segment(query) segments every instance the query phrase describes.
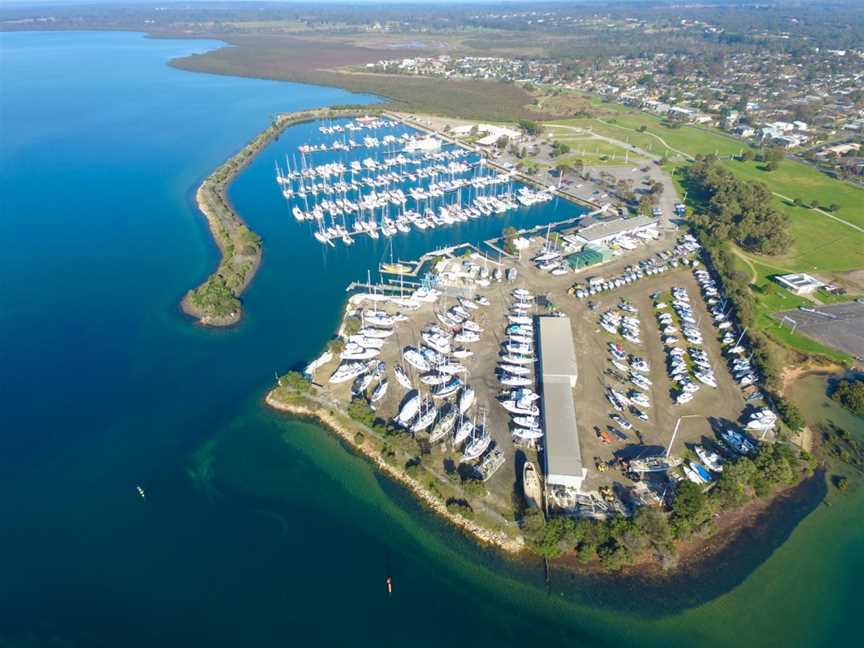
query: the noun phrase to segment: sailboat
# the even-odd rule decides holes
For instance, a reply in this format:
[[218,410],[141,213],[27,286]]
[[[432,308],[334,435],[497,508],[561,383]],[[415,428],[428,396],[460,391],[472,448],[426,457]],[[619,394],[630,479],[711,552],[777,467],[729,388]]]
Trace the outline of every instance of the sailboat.
[[442,417],[438,421],[435,425],[429,437],[429,443],[436,443],[442,440],[452,432],[455,423],[458,415],[455,408],[450,407]]
[[409,425],[416,415],[420,406],[421,398],[419,394],[416,394],[407,401],[403,405],[396,419],[396,423],[405,427]]
[[397,364],[394,368],[394,373],[397,380],[405,389],[412,389],[413,386],[405,370],[401,365]]
[[466,385],[460,394],[458,404],[460,414],[465,414],[473,404],[475,399],[475,390],[470,385]]
[[453,442],[454,447],[459,447],[472,436],[475,427],[472,419],[463,417],[460,419],[460,423],[455,430]]
[[420,407],[420,412],[416,420],[410,429],[415,433],[420,432],[428,428],[435,420],[437,416],[437,409],[429,399],[423,401]]
[[370,399],[370,403],[375,403],[385,396],[389,384],[387,378],[382,378],[381,380],[374,390]]
[[484,412],[484,420],[483,424],[479,430],[475,427],[474,432],[466,446],[463,455],[463,461],[471,461],[478,458],[487,450],[491,443],[491,438],[486,427],[485,416]]

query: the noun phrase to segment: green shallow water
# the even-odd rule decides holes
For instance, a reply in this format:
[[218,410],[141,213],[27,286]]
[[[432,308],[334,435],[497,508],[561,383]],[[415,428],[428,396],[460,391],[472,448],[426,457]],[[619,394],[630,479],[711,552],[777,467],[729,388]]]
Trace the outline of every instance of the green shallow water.
[[[0,221],[9,244],[0,259],[0,360],[4,369],[0,384],[0,637],[10,645],[138,646],[241,645],[437,645],[456,642],[489,645],[822,645],[854,641],[864,555],[861,526],[862,488],[830,499],[801,521],[792,513],[778,531],[737,550],[741,558],[713,574],[663,589],[554,575],[551,594],[544,588],[539,564],[509,562],[449,529],[319,427],[269,412],[260,401],[274,375],[315,354],[330,334],[344,297],[343,285],[386,251],[369,242],[348,254],[324,251],[292,222],[272,183],[272,157],[292,143],[286,137],[254,162],[233,187],[231,198],[265,239],[265,261],[245,300],[248,317],[235,329],[215,332],[194,327],[176,311],[177,299],[212,267],[217,257],[190,197],[201,177],[261,128],[270,112],[373,99],[324,88],[188,74],[164,66],[169,58],[207,49],[215,43],[146,40],[135,34],[31,34],[2,34]],[[823,398],[818,378],[797,385],[809,419],[846,416]],[[440,243],[419,236],[399,245],[404,257]],[[394,576],[395,596],[384,595],[385,574]],[[846,417],[843,424],[861,430],[861,421]],[[135,494],[136,483],[147,489],[146,502]]]

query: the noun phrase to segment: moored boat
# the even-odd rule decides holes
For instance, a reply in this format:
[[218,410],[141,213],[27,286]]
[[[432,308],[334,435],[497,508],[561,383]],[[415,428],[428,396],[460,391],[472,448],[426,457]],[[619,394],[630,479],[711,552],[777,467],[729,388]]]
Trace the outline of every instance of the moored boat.
[[523,467],[523,492],[527,503],[529,507],[537,508],[542,510],[542,487],[539,475],[537,470],[532,462],[526,461]]

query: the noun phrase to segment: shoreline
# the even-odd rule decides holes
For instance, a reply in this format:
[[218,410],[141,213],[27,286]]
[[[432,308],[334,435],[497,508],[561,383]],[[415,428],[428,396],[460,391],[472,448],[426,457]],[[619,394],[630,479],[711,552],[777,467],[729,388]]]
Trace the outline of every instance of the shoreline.
[[[652,552],[647,552],[639,562],[617,571],[603,569],[597,559],[587,563],[579,562],[574,553],[567,553],[549,564],[577,577],[598,578],[613,584],[623,581],[637,581],[661,587],[686,579],[696,581],[712,571],[716,560],[735,570],[735,558],[748,538],[769,537],[787,527],[792,514],[802,510],[826,477],[823,469],[791,486],[776,491],[769,496],[751,501],[742,508],[728,511],[717,519],[718,525],[712,533],[676,544],[678,552],[675,563],[667,567],[660,566]],[[522,563],[539,558],[530,552],[523,535],[514,538],[448,511],[444,501],[420,481],[409,476],[397,465],[388,464],[382,453],[367,441],[373,432],[332,404],[321,402],[318,397],[294,392],[288,392],[289,401],[279,397],[280,386],[267,392],[263,402],[272,409],[292,417],[314,420],[360,455],[371,461],[378,470],[404,487],[424,506],[482,545],[500,550],[508,558]],[[787,531],[788,535],[811,510],[807,510]],[[367,439],[358,444],[355,438],[356,432],[362,432]],[[748,567],[742,577],[753,571]],[[753,567],[765,561],[761,558]]]
[[373,104],[366,110],[358,108],[324,108],[277,114],[273,122],[209,174],[196,189],[195,199],[198,210],[205,218],[211,235],[220,253],[220,260],[215,270],[199,285],[188,290],[180,301],[180,309],[203,326],[226,327],[238,324],[244,315],[241,296],[252,282],[260,267],[263,255],[263,244],[260,237],[250,229],[231,203],[227,195],[234,180],[261,152],[290,126],[310,121],[381,113],[381,108]]
[[383,473],[406,488],[424,505],[464,532],[468,533],[482,544],[493,546],[515,558],[527,550],[524,540],[511,538],[502,532],[496,532],[462,516],[450,512],[447,508],[445,502],[418,480],[411,477],[397,467],[388,463],[380,451],[372,447],[367,441],[358,443],[354,436],[359,432],[368,438],[373,435],[372,431],[356,421],[352,420],[345,415],[345,420],[341,420],[336,411],[304,395],[291,395],[297,399],[291,402],[278,398],[278,387],[269,391],[263,401],[273,409],[296,417],[314,419],[357,452],[370,460]]

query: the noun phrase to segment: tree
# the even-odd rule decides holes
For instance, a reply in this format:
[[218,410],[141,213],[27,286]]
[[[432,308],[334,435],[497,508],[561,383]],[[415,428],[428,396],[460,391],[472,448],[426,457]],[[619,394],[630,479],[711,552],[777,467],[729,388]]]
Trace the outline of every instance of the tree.
[[838,402],[855,414],[860,416],[864,415],[864,379],[859,378],[857,379],[847,379],[839,381],[831,393],[831,398]]
[[350,402],[347,408],[347,413],[352,419],[365,425],[368,427],[372,427],[375,421],[375,413],[363,399],[355,399]]
[[711,496],[716,497],[724,506],[739,507],[751,500],[752,481],[756,474],[756,467],[750,459],[745,457],[733,462],[726,463]]
[[801,430],[806,424],[806,423],[799,409],[791,401],[778,396],[775,400],[778,412],[783,421],[793,432]]
[[504,240],[504,244],[503,248],[506,253],[515,255],[519,252],[515,245],[514,241],[518,234],[517,230],[511,226],[503,228],[502,235]]
[[689,536],[692,531],[702,525],[708,518],[707,498],[699,486],[686,480],[680,483],[673,503],[671,521],[677,537],[681,538]]
[[285,387],[292,390],[300,392],[307,392],[310,388],[310,384],[299,371],[291,371],[279,378],[278,383],[280,387]]
[[841,491],[845,491],[848,490],[848,478],[844,476],[835,476],[832,480],[836,488]]
[[764,152],[763,157],[766,162],[775,162],[779,163],[781,161],[785,158],[785,152],[782,148],[776,147],[771,147]]
[[551,157],[557,157],[561,155],[564,155],[570,152],[570,146],[565,143],[555,140],[552,145],[552,150],[550,153]]
[[559,174],[562,178],[568,173],[573,171],[573,167],[570,163],[564,162],[560,162],[555,165],[555,169],[557,170]]
[[780,254],[788,250],[792,240],[788,232],[789,219],[771,206],[773,196],[763,183],[740,181],[728,170],[716,164],[712,157],[698,159],[689,167],[686,178],[706,204],[708,209],[694,217],[695,221],[706,229],[711,236],[720,239],[731,239],[746,250],[768,255]]
[[541,134],[543,130],[541,125],[534,121],[525,119],[521,119],[518,123],[518,128],[523,132],[528,135],[533,136],[537,136]]
[[634,527],[642,533],[655,548],[666,548],[672,540],[673,533],[667,517],[664,513],[656,509],[647,507],[642,507],[637,512],[633,519]]
[[463,492],[470,497],[483,497],[488,493],[485,485],[481,480],[473,478],[469,478],[462,481]]

